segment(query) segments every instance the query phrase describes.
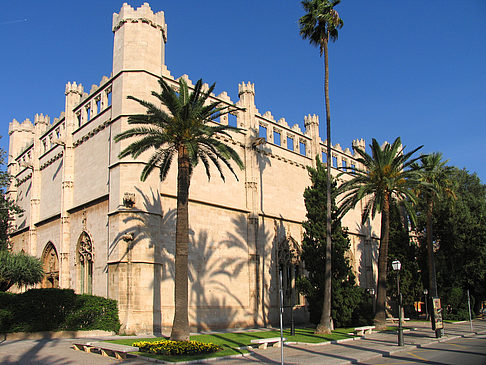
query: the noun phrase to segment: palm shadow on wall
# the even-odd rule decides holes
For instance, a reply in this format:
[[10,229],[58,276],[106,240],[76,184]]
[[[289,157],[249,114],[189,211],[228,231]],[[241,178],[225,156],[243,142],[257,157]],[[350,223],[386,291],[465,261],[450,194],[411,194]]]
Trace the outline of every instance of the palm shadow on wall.
[[[145,248],[152,251],[151,258],[153,263],[153,277],[152,281],[149,285],[153,292],[152,301],[153,309],[153,324],[152,329],[154,334],[162,334],[162,314],[161,310],[162,298],[162,282],[164,278],[173,277],[174,271],[172,255],[168,254],[168,240],[175,239],[167,236],[167,232],[175,231],[176,213],[176,209],[170,209],[164,213],[159,193],[152,190],[150,196],[145,195],[140,189],[135,188],[142,200],[143,209],[126,209],[127,216],[122,220],[128,227],[117,234],[114,240],[110,244],[108,257],[112,256],[117,247],[122,250],[119,257],[119,261],[131,263],[133,259],[133,249],[138,246],[145,245]],[[136,283],[132,275],[127,274],[126,285],[127,300],[129,308],[126,312],[127,318],[121,319],[126,324],[132,303],[134,299],[130,297],[131,293],[135,293]],[[132,268],[128,264],[127,273],[131,273]]]
[[376,290],[377,278],[375,274],[374,267],[378,260],[378,247],[372,238],[372,228],[370,220],[368,218],[364,224],[357,223],[356,228],[360,235],[360,239],[356,248],[357,252],[361,252],[357,275],[361,287],[368,289],[372,288]]
[[244,240],[232,238],[218,242],[211,242],[206,229],[199,232],[197,236],[191,231],[189,259],[189,279],[191,288],[189,301],[191,306],[195,306],[194,316],[193,320],[196,324],[198,330],[206,330],[212,328],[227,328],[233,324],[237,314],[235,307],[240,311],[244,309],[245,304],[234,288],[239,284],[232,280],[239,276],[246,265],[246,245]]

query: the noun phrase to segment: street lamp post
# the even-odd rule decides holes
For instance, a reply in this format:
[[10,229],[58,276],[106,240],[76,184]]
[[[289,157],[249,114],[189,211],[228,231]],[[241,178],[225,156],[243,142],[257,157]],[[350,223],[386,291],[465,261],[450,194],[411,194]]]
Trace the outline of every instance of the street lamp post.
[[429,317],[428,312],[428,305],[427,301],[428,301],[427,299],[428,289],[424,289],[423,291],[425,298],[425,303],[426,315],[426,319],[427,321]]
[[392,266],[393,270],[397,272],[397,282],[398,304],[399,318],[398,339],[398,346],[404,346],[403,334],[402,321],[402,295],[400,291],[400,284],[399,286],[400,278],[400,273],[401,265],[400,261],[396,260],[392,262]]

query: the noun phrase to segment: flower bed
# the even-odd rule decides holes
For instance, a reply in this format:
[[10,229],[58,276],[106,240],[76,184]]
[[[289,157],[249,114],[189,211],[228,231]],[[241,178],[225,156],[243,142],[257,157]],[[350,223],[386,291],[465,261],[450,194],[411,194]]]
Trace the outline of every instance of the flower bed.
[[216,345],[211,343],[204,343],[196,341],[175,341],[166,340],[162,341],[141,341],[133,343],[132,345],[139,348],[141,352],[146,352],[154,354],[167,355],[192,355],[213,353],[222,350],[222,347]]

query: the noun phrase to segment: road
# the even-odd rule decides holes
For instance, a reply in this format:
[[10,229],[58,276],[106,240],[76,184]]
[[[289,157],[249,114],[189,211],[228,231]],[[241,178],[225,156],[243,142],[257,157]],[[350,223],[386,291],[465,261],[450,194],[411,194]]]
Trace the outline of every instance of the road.
[[426,347],[403,352],[387,357],[380,358],[370,361],[360,362],[359,364],[367,365],[418,364],[450,365],[454,364],[461,365],[482,365],[486,364],[486,334],[474,337],[462,338],[440,343],[433,344]]

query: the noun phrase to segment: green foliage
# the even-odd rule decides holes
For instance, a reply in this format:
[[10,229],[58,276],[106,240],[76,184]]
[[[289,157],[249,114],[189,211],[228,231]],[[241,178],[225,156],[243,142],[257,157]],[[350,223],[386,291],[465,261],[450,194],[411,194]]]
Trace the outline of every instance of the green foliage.
[[325,0],[305,0],[301,2],[306,14],[299,19],[300,33],[304,39],[309,39],[309,42],[313,45],[319,47],[321,56],[324,51],[324,43],[327,43],[330,38],[333,41],[337,40],[338,36],[338,29],[342,28],[343,22],[338,13],[334,8],[334,7],[340,3],[340,0],[335,0],[331,1]]
[[[309,303],[310,318],[313,323],[318,323],[320,319],[324,294],[324,276],[326,237],[326,167],[317,159],[317,169],[308,168],[312,183],[304,192],[305,205],[307,210],[307,220],[303,223],[304,231],[302,258],[309,276],[299,279],[297,283],[300,291],[305,295]],[[371,303],[365,294],[363,289],[355,286],[355,277],[347,257],[350,246],[350,241],[346,231],[342,227],[337,215],[337,208],[335,204],[336,182],[332,180],[332,259],[332,317],[337,327],[366,324],[371,317]]]
[[130,156],[136,159],[143,153],[147,151],[153,152],[142,172],[140,180],[145,181],[149,174],[155,169],[159,169],[161,182],[165,179],[175,155],[181,158],[183,153],[189,159],[190,172],[201,161],[205,167],[208,180],[210,176],[210,163],[214,164],[223,180],[222,163],[238,178],[230,163],[231,159],[242,169],[243,163],[237,152],[229,145],[216,138],[216,136],[224,136],[231,139],[230,131],[239,131],[240,129],[225,125],[212,125],[208,123],[217,120],[220,116],[233,112],[236,108],[225,105],[218,101],[210,101],[209,98],[215,87],[215,83],[204,91],[202,79],[198,80],[191,94],[185,80],[181,77],[177,90],[160,78],[159,83],[162,89],[161,93],[151,92],[168,109],[169,113],[155,104],[131,96],[127,97],[146,108],[146,114],[133,115],[129,117],[128,123],[134,127],[119,134],[115,138],[116,142],[128,139],[139,138],[120,152],[119,158]]
[[169,355],[192,355],[212,353],[222,350],[222,347],[216,345],[211,343],[204,343],[196,341],[176,341],[165,340],[161,341],[156,341],[152,342],[148,341],[142,341],[131,344],[136,347],[139,347],[140,351],[154,354]]
[[[443,319],[450,320],[469,320],[469,313],[467,297],[467,292],[459,287],[454,287],[447,290],[443,290],[442,294],[445,300],[442,301],[443,315]],[[474,297],[471,297],[471,307],[474,308]]]
[[13,201],[9,200],[5,194],[11,180],[11,176],[4,170],[5,162],[5,158],[6,152],[0,148],[0,250],[6,250],[8,247],[8,231],[11,225],[12,219],[12,214],[20,214],[22,211],[22,209],[16,205]]
[[7,291],[12,285],[35,285],[41,281],[44,274],[41,261],[38,259],[21,252],[17,253],[13,253],[5,250],[0,250],[0,291]]
[[[422,272],[420,268],[419,259],[423,260],[420,256],[422,253],[420,249],[410,238],[406,225],[408,225],[407,217],[400,213],[399,208],[394,204],[390,210],[389,256],[391,260],[399,260],[402,264],[400,272],[400,290],[402,294],[405,313],[407,317],[415,316],[414,301],[423,301],[423,281]],[[390,269],[387,274],[387,286],[389,297],[396,302],[397,299],[397,273]],[[397,312],[394,316],[398,316]]]
[[115,300],[88,295],[76,295],[72,289],[32,289],[22,294],[0,293],[0,309],[0,332],[28,332],[70,330],[92,330],[97,329],[117,332],[120,326],[117,307]]
[[[478,312],[481,301],[486,299],[486,185],[482,184],[476,174],[470,174],[465,169],[449,168],[446,171],[447,179],[454,182],[456,199],[442,199],[435,202],[433,214],[434,233],[433,238],[436,262],[437,282],[443,308],[450,306],[455,310],[454,306],[457,305],[453,288],[460,288],[464,293],[468,288],[475,299],[475,311]],[[418,231],[423,232],[426,226],[426,207],[421,204],[418,208],[419,212]],[[425,235],[420,240],[421,245],[425,246]],[[428,270],[425,265],[422,270]]]
[[76,297],[76,304],[71,312],[66,315],[65,322],[66,328],[75,328],[81,330],[101,330],[118,332],[120,325],[118,315],[117,302],[114,300],[92,295],[83,294]]

